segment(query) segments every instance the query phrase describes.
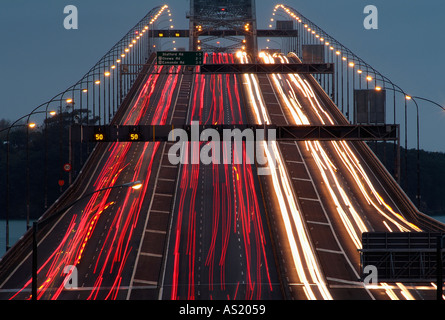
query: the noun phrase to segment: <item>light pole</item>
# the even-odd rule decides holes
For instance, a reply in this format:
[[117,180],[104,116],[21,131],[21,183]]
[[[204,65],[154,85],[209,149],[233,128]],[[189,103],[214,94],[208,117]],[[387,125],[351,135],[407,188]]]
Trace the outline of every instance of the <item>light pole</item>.
[[[344,55],[341,59],[341,76],[342,88],[341,103],[342,105],[341,110],[344,116],[344,63],[347,59]],[[349,83],[348,84],[349,86]]]
[[[416,166],[417,184],[417,196],[416,194],[417,202],[417,206],[420,211],[420,203],[421,205],[420,198],[420,157],[420,122],[419,107],[416,100],[412,96],[408,95],[403,91],[393,88],[389,88],[385,87],[384,89],[394,90],[394,92],[398,92],[404,95],[405,101],[405,173],[407,169],[407,141],[407,101],[414,101],[416,108],[416,122],[417,140],[416,144],[417,152],[417,162]],[[417,98],[431,102],[437,105],[444,110],[445,108],[434,102],[425,98],[421,98],[417,97]],[[405,181],[406,179],[406,172],[405,174]]]
[[416,113],[417,117],[416,121],[417,131],[417,205],[420,211],[420,161],[420,136],[419,138],[420,133],[419,112],[419,108],[417,103],[415,99],[414,99],[410,96],[406,95],[406,100],[411,100],[415,103],[416,109]]
[[437,237],[436,258],[437,262],[436,265],[437,281],[436,285],[437,287],[436,296],[437,300],[442,301],[443,299],[442,294],[443,296],[443,260],[442,255],[443,241],[445,237],[445,235],[442,234]]
[[445,111],[445,107],[443,106],[442,106],[436,102],[432,101],[432,100],[416,96],[412,96],[411,98],[413,99],[417,99],[426,101],[431,103],[437,106],[443,110]]
[[[355,89],[355,62],[351,61],[348,65],[352,70],[352,90],[353,94],[352,101],[353,109],[355,105],[355,97],[354,93]],[[352,119],[349,103],[349,99],[348,102],[348,119],[351,123],[351,117]],[[348,93],[349,91],[349,84],[348,85]],[[349,76],[349,70],[348,72],[348,78]],[[348,94],[348,100],[349,98],[349,92]],[[348,82],[349,83],[349,79]]]
[[35,123],[29,123],[25,125],[24,124],[20,125],[16,125],[16,123],[23,119],[27,117],[29,115],[26,115],[15,121],[11,126],[0,131],[0,132],[7,131],[7,146],[6,169],[6,251],[8,251],[10,247],[9,242],[9,215],[10,207],[9,203],[10,191],[10,175],[9,171],[10,145],[10,132],[12,128],[19,127],[29,126],[33,129],[35,127]]
[[[30,174],[29,153],[29,131],[30,127],[31,129],[35,128],[35,124],[29,122],[30,120],[31,115],[38,114],[43,114],[43,113],[47,114],[47,109],[46,111],[42,111],[36,112],[35,110],[29,114],[27,120],[27,125],[28,123],[26,130],[27,137],[26,154],[26,182],[27,186],[26,211],[26,229],[27,231],[30,227],[30,223],[29,225],[30,219]],[[51,111],[51,115],[55,115],[55,112]]]
[[65,91],[62,95],[60,100],[59,109],[60,114],[59,123],[59,179],[60,193],[62,193],[63,189],[63,183],[61,182],[64,182],[63,175],[63,139],[64,119],[62,106],[62,102],[66,102],[66,107],[72,105],[73,110],[74,108],[74,102],[73,98],[70,98],[64,99],[64,96],[67,91]]
[[[48,113],[48,109],[51,103],[60,101],[60,99],[57,99],[53,98],[53,99],[46,103],[46,110],[45,108],[46,113],[44,131],[45,148],[44,169],[44,187],[45,191],[44,192],[44,208],[47,209],[48,207],[48,116],[47,118]],[[49,114],[54,117],[57,113],[56,111],[50,111]],[[59,115],[62,116],[62,114]]]
[[[341,51],[335,49],[335,62],[333,57],[333,62],[335,65],[335,80],[336,96],[335,103],[339,109],[340,101],[339,95],[340,93],[339,74],[340,73],[339,58]],[[333,80],[334,82],[334,78],[333,76]]]
[[416,101],[417,99],[429,102],[437,106],[443,110],[445,111],[445,107],[444,107],[439,104],[438,103],[426,98],[416,96],[412,96],[406,95],[405,94],[406,100],[411,100],[415,103],[416,107],[417,115],[417,152],[418,150],[417,159],[418,165],[417,169],[418,181],[418,191],[417,189],[418,195],[418,205],[420,205],[420,148],[419,143],[420,145],[419,138],[419,109],[418,105]]
[[131,188],[135,190],[139,190],[142,186],[142,182],[138,181],[128,183],[100,189],[83,196],[66,206],[49,217],[42,220],[37,221],[33,222],[32,239],[32,300],[37,300],[37,251],[38,247],[37,234],[39,227],[43,226],[49,223],[64,213],[73,206],[79,202],[95,194],[96,193],[112,189],[123,188]]

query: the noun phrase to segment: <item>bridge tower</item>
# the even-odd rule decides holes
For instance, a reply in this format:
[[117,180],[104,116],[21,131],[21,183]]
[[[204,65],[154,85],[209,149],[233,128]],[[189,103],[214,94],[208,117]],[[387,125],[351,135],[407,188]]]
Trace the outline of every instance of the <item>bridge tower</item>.
[[188,17],[190,21],[190,50],[197,51],[201,50],[217,52],[227,52],[239,50],[244,46],[245,50],[254,55],[257,51],[257,33],[255,0],[190,0],[191,5],[190,12]]

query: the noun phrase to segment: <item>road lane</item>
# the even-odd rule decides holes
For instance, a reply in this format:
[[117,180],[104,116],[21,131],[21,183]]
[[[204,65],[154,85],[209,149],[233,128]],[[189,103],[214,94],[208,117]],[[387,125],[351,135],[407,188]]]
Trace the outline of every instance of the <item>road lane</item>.
[[[60,225],[65,225],[66,229],[59,227],[51,229],[46,235],[40,233],[39,254],[39,299],[125,299],[126,291],[119,288],[129,288],[131,272],[126,272],[136,258],[140,237],[143,231],[143,221],[151,198],[155,178],[151,170],[158,167],[160,160],[160,143],[109,143],[88,184],[83,186],[84,194],[107,187],[137,180],[144,181],[144,188],[138,192],[131,189],[110,190],[96,194],[68,210],[60,219]],[[180,75],[154,72],[148,75],[122,120],[122,124],[132,125],[137,124],[164,124],[171,115]],[[17,295],[11,295],[12,298],[23,299],[30,298],[30,260],[28,255],[8,281],[2,284],[2,289],[8,288],[12,289],[23,288]],[[68,265],[76,265],[79,278],[79,290],[64,290],[63,282],[66,278],[62,270]]]
[[[419,227],[408,221],[398,209],[394,200],[390,198],[378,179],[355,151],[354,143],[341,142],[307,142],[280,143],[280,147],[286,158],[286,165],[292,176],[294,189],[310,232],[311,239],[315,247],[331,292],[336,299],[388,299],[412,297],[399,287],[394,290],[382,284],[382,289],[370,291],[357,281],[359,269],[359,257],[358,250],[361,246],[361,233],[368,231],[420,231]],[[332,115],[319,96],[315,95],[313,90],[303,76],[295,75],[269,75],[268,77],[281,107],[281,112],[287,122],[295,124],[336,124],[337,119]],[[282,56],[275,59],[265,57],[266,63],[288,63],[287,58]],[[276,114],[278,108],[272,108],[276,119],[281,120]]]
[[[280,289],[270,244],[269,235],[257,179],[255,167],[245,163],[241,165],[219,163],[203,164],[181,164],[180,181],[177,193],[177,201],[169,246],[168,262],[166,266],[163,299],[276,299],[281,297]],[[238,78],[232,75],[196,75],[188,121],[198,121],[203,124],[219,124],[242,123],[246,120],[242,109]],[[233,63],[234,56],[226,54],[213,54],[205,58],[213,63]],[[240,155],[234,155],[232,150],[226,149],[228,155],[232,158]],[[200,142],[200,148],[213,142]],[[191,149],[188,143],[186,150]],[[198,156],[195,152],[192,157]],[[186,158],[190,159],[190,153]]]

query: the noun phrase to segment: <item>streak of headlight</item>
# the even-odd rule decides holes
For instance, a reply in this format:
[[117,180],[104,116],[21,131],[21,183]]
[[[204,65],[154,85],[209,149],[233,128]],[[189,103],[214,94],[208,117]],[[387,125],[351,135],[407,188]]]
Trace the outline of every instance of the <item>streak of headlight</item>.
[[[314,251],[309,241],[303,221],[294,198],[278,147],[276,142],[271,142],[272,150],[267,147],[266,141],[262,143],[269,165],[275,193],[277,197],[282,217],[290,247],[294,265],[300,280],[304,286],[304,291],[309,299],[317,299],[310,284],[315,283],[324,299],[333,299],[330,294],[324,281],[320,267],[316,259]],[[270,123],[267,112],[267,110],[262,102],[261,95],[258,89],[258,83],[255,77],[251,74],[249,80],[248,75],[244,75],[246,80],[250,101],[256,115],[258,123],[262,124],[263,122]],[[296,237],[293,233],[291,220],[292,220],[297,231]],[[302,253],[300,253],[297,243],[302,247]],[[241,56],[242,63],[245,59]],[[303,261],[303,256],[306,263],[306,266]],[[259,117],[261,113],[264,118]],[[252,85],[256,89],[252,90]],[[259,107],[256,101],[259,101]],[[256,97],[254,95],[255,90]]]
[[402,283],[396,283],[396,284],[401,290],[402,295],[408,300],[415,300],[415,299],[408,290]]
[[385,288],[385,291],[387,294],[391,299],[392,300],[399,300],[399,299],[391,287],[386,283],[382,282],[381,285],[384,290]]
[[[331,142],[340,158],[350,173],[356,184],[360,190],[368,204],[372,205],[380,214],[395,225],[401,231],[410,231],[410,228],[416,231],[422,231],[418,227],[408,221],[402,216],[394,211],[383,199],[378,193],[355,155],[350,148],[349,144],[344,141],[337,142],[333,141]],[[301,90],[305,97],[310,97],[308,100],[313,108],[321,123],[325,124],[325,117],[330,124],[335,124],[324,108],[322,108],[312,89],[309,85],[306,80],[302,81],[301,77],[297,74],[289,75],[289,76],[296,87]],[[290,94],[293,100],[298,100],[293,90],[290,90]],[[380,206],[382,206],[389,211],[391,215],[387,214]],[[367,186],[370,190],[373,196],[373,199],[366,189]],[[303,124],[299,120],[293,117],[297,124]],[[286,63],[288,62],[287,56],[281,59]],[[345,203],[351,203],[348,199],[345,198]],[[287,98],[282,97],[286,102]],[[281,88],[277,90],[283,92]],[[289,103],[285,103],[289,108]],[[323,150],[321,145],[319,150]],[[276,86],[280,85],[276,82]]]
[[[410,231],[409,227],[416,231],[421,231],[418,227],[408,221],[401,215],[397,213],[387,204],[374,187],[362,166],[357,158],[350,148],[349,144],[344,141],[337,142],[332,140],[333,147],[337,153],[369,205],[373,206],[381,215],[391,222],[401,231]],[[325,153],[319,144],[317,149],[312,146],[312,142],[306,142],[307,149],[310,150],[317,164],[332,198],[336,204],[337,210],[352,240],[359,249],[361,245],[360,241],[351,222],[344,213],[343,209],[339,206],[336,197],[331,188],[324,172],[328,167],[332,177],[335,181],[336,179],[329,164],[329,160],[324,158],[325,164],[318,157],[317,152]],[[333,120],[321,106],[312,89],[305,79],[303,82],[299,75],[288,75],[295,87],[302,92],[305,98],[307,98],[321,123],[325,124],[325,117],[330,124],[334,124]],[[336,181],[336,185],[347,207],[353,215],[354,220],[356,224],[360,229],[362,233],[365,227],[355,210],[351,210],[351,204],[343,190]],[[383,283],[387,294],[392,299],[399,299],[390,287]],[[403,296],[408,299],[414,299],[407,289],[400,283]],[[290,99],[298,102],[292,105],[300,105],[296,95],[291,87],[289,93]],[[279,94],[284,95],[284,91],[275,80],[275,85]],[[383,222],[384,226],[392,233],[392,230],[385,219]],[[288,98],[283,96],[284,104],[289,108]],[[293,117],[296,123],[301,124],[300,118]],[[287,57],[282,57],[282,63],[288,63]],[[367,190],[366,186],[370,190],[370,194]],[[391,213],[387,214],[384,209]],[[295,113],[291,112],[292,116]]]

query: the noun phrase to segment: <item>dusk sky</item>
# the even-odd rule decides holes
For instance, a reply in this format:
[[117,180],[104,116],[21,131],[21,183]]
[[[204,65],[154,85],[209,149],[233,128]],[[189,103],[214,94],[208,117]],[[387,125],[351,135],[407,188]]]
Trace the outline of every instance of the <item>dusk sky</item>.
[[[172,11],[175,28],[189,28],[185,15],[189,8],[189,1],[183,0],[150,1],[144,0],[0,0],[0,38],[2,42],[0,53],[0,119],[5,118],[12,121],[28,113],[36,106],[46,101],[76,82],[118,41],[149,11],[157,5],[168,4]],[[445,106],[445,43],[443,34],[445,30],[445,2],[436,0],[413,1],[399,0],[290,0],[281,2],[296,9],[411,95],[428,98]],[[430,151],[445,151],[445,112],[432,104],[419,101],[421,132],[421,148]],[[259,28],[266,28],[276,1],[257,1],[257,19]],[[366,30],[363,25],[365,5],[373,4],[379,9],[379,30]],[[64,15],[63,10],[66,5],[75,5],[79,11],[79,30],[66,30],[63,26]],[[415,147],[415,107],[410,103],[410,148]]]

